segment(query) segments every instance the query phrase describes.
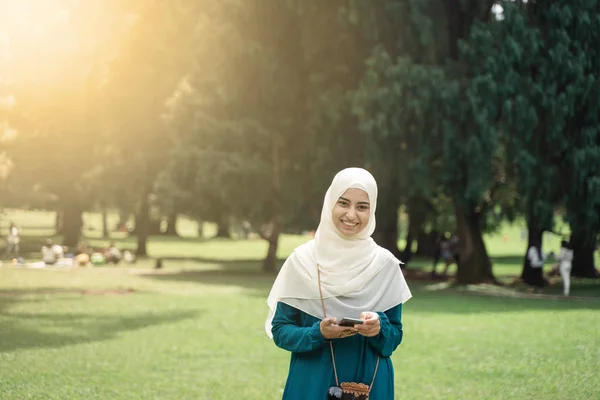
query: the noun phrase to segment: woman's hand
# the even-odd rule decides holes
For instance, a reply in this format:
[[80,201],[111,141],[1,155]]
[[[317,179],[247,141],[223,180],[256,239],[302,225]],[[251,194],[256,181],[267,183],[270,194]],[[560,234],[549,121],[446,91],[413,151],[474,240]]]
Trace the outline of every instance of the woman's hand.
[[358,334],[366,337],[370,337],[377,336],[380,331],[380,322],[379,315],[374,312],[362,312],[360,318],[365,322],[361,325],[355,325]]
[[358,330],[352,327],[341,326],[337,325],[337,321],[336,318],[326,318],[321,321],[320,326],[320,330],[323,337],[328,340],[347,337],[355,335]]

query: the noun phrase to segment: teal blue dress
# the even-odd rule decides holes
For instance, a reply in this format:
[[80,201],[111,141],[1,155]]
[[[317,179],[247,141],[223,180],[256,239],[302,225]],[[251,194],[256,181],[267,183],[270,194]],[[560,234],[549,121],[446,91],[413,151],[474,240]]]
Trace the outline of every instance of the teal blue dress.
[[[326,400],[329,388],[336,385],[330,350],[329,341],[324,338],[320,331],[320,320],[284,303],[279,302],[272,323],[272,334],[276,346],[292,352],[288,376],[282,400]],[[402,340],[403,335],[401,319],[402,304],[383,312],[379,312],[381,330],[377,336],[368,338],[357,334],[346,338],[332,340],[339,382],[353,382],[371,384],[378,354],[380,361],[374,384],[370,394],[370,400],[394,400],[394,371],[390,357]]]

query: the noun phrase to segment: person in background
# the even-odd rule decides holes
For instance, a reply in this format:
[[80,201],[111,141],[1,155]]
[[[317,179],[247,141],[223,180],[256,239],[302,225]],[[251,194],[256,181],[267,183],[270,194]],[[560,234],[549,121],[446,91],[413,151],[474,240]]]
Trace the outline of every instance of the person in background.
[[54,265],[58,260],[58,256],[54,249],[53,241],[51,239],[47,239],[45,245],[41,247],[42,261],[43,261],[45,265]]
[[77,248],[75,254],[74,260],[76,266],[91,266],[90,258],[91,250],[86,243],[80,243]]
[[541,290],[545,283],[543,275],[543,266],[546,259],[546,255],[541,249],[541,245],[540,247],[533,245],[529,247],[527,254],[527,261],[530,266],[530,275],[526,281],[533,287],[535,291]]
[[15,223],[11,222],[9,228],[7,239],[6,238],[7,243],[6,254],[8,258],[14,257],[18,257],[19,253],[20,233]]
[[458,266],[458,247],[459,241],[457,236],[455,235],[450,236],[447,232],[444,235],[440,236],[437,243],[437,247],[435,252],[433,265],[432,272],[432,278],[436,277],[436,269],[437,263],[441,259],[444,263],[443,277],[447,276],[449,267],[451,264],[456,263]]
[[561,243],[561,247],[558,254],[556,258],[559,263],[559,269],[563,282],[563,292],[564,296],[569,296],[570,288],[570,278],[572,266],[573,255],[573,251],[569,242],[562,240]]
[[134,254],[130,251],[129,250],[125,250],[123,253],[123,259],[127,264],[135,263],[136,259]]
[[104,257],[105,257],[106,263],[110,263],[117,264],[121,261],[122,257],[122,254],[120,250],[115,246],[114,242],[110,242],[108,247],[105,252]]
[[65,257],[65,251],[66,247],[64,247],[58,244],[54,244],[52,247],[52,249],[56,256],[57,262]]

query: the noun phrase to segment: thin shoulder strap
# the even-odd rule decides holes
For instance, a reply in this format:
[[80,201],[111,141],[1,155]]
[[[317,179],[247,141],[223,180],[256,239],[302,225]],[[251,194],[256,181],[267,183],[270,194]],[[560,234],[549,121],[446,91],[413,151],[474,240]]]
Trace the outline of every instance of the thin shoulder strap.
[[[320,275],[320,268],[321,267],[317,266],[318,276],[318,281],[320,297],[321,302],[323,311],[324,319],[327,318],[327,315],[323,297],[322,293]],[[339,383],[335,360],[333,347],[331,339],[329,342],[331,352],[332,362],[336,382],[336,386],[340,387],[339,386]]]

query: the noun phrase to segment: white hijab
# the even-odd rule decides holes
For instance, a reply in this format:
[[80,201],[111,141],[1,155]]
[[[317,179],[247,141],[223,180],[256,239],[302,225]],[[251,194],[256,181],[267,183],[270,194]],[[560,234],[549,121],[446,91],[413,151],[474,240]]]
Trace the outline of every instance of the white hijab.
[[[363,311],[383,312],[406,301],[412,297],[411,293],[399,267],[400,261],[389,251],[377,245],[371,237],[376,227],[375,215],[377,196],[377,186],[374,177],[366,170],[359,168],[349,168],[341,171],[335,176],[325,196],[320,222],[314,239],[296,248],[283,265],[273,285],[267,301],[270,310],[264,326],[267,334],[271,338],[272,321],[278,302],[283,302],[319,319],[324,318],[320,297],[317,270],[318,265],[321,273],[321,287],[328,317],[349,317],[358,318]],[[361,189],[367,193],[370,201],[370,217],[368,225],[355,237],[348,239],[339,233],[333,222],[332,211],[340,196],[349,188]]]

